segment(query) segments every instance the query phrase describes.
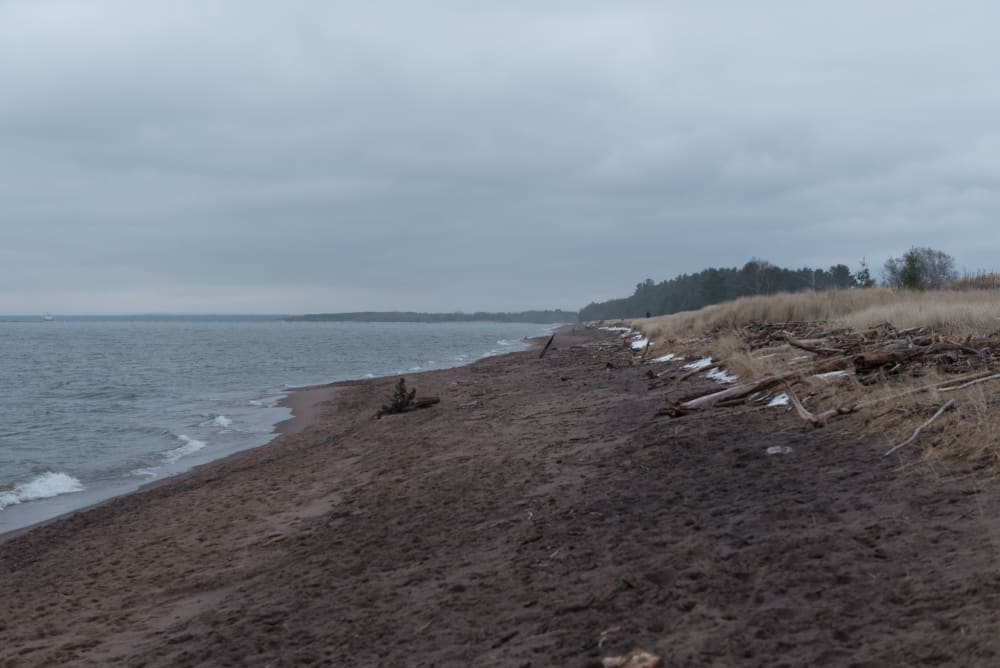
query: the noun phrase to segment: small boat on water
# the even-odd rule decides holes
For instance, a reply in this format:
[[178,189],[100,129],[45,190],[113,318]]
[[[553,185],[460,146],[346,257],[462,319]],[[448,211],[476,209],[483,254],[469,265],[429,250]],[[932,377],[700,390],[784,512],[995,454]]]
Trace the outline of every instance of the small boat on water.
[[51,313],[47,313],[43,316],[42,320],[47,322],[54,321],[54,317]]

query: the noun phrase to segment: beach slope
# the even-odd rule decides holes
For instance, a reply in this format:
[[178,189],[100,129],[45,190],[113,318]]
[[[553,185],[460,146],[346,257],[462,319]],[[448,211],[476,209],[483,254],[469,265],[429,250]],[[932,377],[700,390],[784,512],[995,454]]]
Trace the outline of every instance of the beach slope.
[[[581,328],[561,333],[543,360],[536,350],[482,360],[470,366],[406,376],[408,385],[442,402],[426,410],[372,419],[396,382],[391,378],[336,384],[297,395],[299,417],[276,442],[7,538],[0,546],[0,666],[103,665],[190,666],[196,665],[581,666],[640,647],[662,656],[667,665],[996,665],[1000,648],[1000,527],[995,480],[971,465],[920,464],[917,449],[886,460],[880,443],[848,439],[834,431],[808,430],[782,407],[654,418],[671,386],[650,392],[645,367],[615,335]],[[791,450],[768,456],[773,445]]]

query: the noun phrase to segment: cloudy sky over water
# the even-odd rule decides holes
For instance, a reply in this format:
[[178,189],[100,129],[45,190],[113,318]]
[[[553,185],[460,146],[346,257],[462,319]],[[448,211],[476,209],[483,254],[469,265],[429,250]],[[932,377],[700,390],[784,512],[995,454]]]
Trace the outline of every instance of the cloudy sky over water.
[[996,77],[1000,5],[990,2],[614,2],[464,1],[378,2],[211,0],[0,0],[0,313],[69,312],[300,312],[369,309],[457,310],[580,307],[592,300],[627,295],[645,276],[659,280],[711,266],[738,266],[754,255],[784,266],[856,265],[864,255],[875,266],[917,244],[952,253],[960,269],[1000,269],[1000,90]]

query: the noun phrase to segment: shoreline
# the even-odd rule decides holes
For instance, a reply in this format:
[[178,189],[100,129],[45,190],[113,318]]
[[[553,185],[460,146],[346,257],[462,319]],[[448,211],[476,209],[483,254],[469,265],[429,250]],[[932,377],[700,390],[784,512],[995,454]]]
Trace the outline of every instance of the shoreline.
[[[288,408],[293,412],[290,417],[275,424],[275,439],[301,430],[316,423],[323,414],[322,404],[330,401],[334,392],[340,389],[374,381],[426,374],[449,369],[457,369],[473,365],[485,359],[540,350],[549,335],[523,339],[525,347],[520,350],[505,352],[494,355],[489,355],[452,366],[384,376],[336,381],[325,384],[289,388],[286,396],[278,402],[278,406]],[[555,328],[550,335],[554,335],[563,330],[575,331],[576,325],[566,324]]]
[[[993,481],[968,463],[924,465],[910,452],[904,468],[883,458],[877,445],[828,431],[808,431],[784,408],[653,418],[666,393],[679,395],[712,381],[680,378],[680,365],[659,364],[667,390],[649,391],[646,365],[617,337],[587,329],[564,333],[541,360],[536,349],[487,358],[460,367],[410,374],[419,396],[441,396],[433,408],[372,420],[396,376],[305,388],[297,397],[303,420],[266,446],[235,454],[145,489],[33,528],[0,543],[0,594],[9,605],[0,616],[0,665],[288,665],[343,663],[353,665],[584,665],[640,647],[661,656],[667,665],[845,664],[912,665],[928,661],[989,665],[1000,653],[995,545],[1000,543],[999,502]],[[791,449],[787,455],[767,455],[774,444]]]
[[[30,517],[44,515],[41,519],[10,529],[0,531],[0,544],[15,536],[74,514],[92,509],[120,497],[135,494],[167,484],[202,468],[212,466],[251,451],[267,447],[282,437],[307,427],[318,419],[321,413],[321,404],[332,389],[341,386],[348,386],[373,380],[418,374],[470,365],[482,359],[535,349],[547,337],[533,337],[525,340],[524,350],[500,353],[465,362],[453,366],[395,375],[348,379],[322,384],[286,388],[283,392],[284,396],[274,406],[289,409],[292,415],[274,423],[271,437],[267,442],[242,448],[203,462],[194,464],[189,468],[152,480],[129,483],[123,482],[115,486],[123,490],[105,496],[97,490],[85,490],[80,493],[92,495],[96,500],[78,506],[70,493],[16,504],[7,508],[14,508],[13,513],[24,513]],[[32,512],[32,504],[59,505],[60,500],[68,508],[50,515],[46,512]],[[554,331],[575,325],[569,324],[558,327]]]

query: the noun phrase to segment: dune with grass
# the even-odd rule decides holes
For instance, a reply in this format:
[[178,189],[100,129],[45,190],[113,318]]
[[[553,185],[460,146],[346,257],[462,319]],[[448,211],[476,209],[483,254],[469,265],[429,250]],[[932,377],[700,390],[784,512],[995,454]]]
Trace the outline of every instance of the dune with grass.
[[[1000,462],[1000,414],[996,414],[996,391],[1000,386],[1000,289],[981,289],[988,284],[986,275],[969,289],[902,291],[880,288],[813,292],[747,297],[689,312],[623,322],[650,342],[646,354],[652,359],[670,355],[677,360],[708,360],[704,375],[725,373],[753,391],[742,394],[731,389],[719,399],[731,406],[736,399],[751,406],[785,395],[790,409],[814,426],[825,426],[832,420],[849,433],[892,439],[897,446],[919,429],[920,451],[928,457],[957,456]],[[712,393],[680,403],[681,408],[699,408],[714,405]],[[921,427],[932,415],[934,424]]]

